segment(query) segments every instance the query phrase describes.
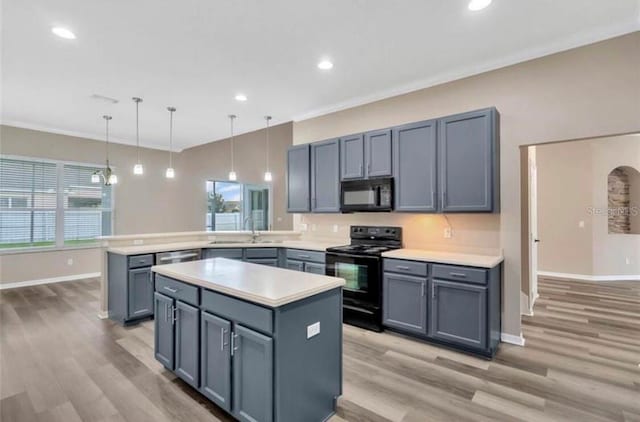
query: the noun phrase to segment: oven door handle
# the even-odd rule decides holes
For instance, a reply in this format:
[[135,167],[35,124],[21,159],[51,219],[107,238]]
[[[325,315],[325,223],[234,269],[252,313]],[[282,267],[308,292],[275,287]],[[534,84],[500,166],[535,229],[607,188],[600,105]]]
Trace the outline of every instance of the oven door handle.
[[380,261],[380,257],[376,256],[366,255],[361,255],[349,254],[334,252],[326,252],[326,256],[343,257],[355,259],[364,259]]

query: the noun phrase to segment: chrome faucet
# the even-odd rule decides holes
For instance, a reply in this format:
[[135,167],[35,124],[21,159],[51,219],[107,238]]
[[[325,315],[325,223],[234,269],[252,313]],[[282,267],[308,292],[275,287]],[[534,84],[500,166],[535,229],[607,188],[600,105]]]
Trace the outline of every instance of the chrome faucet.
[[252,236],[251,243],[256,243],[260,235],[255,229],[255,223],[252,217],[253,216],[248,216],[244,219],[243,226],[245,229],[246,227],[247,222],[251,222],[251,228]]

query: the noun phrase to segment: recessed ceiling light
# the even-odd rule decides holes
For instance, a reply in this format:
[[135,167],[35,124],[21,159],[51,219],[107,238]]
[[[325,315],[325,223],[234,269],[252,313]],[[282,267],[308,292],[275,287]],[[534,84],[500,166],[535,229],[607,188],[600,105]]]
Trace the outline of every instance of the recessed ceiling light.
[[329,70],[333,68],[333,64],[331,61],[327,60],[323,60],[318,63],[317,67],[322,70]]
[[51,30],[54,34],[62,38],[67,39],[76,39],[76,35],[73,32],[66,28],[62,27],[53,27]]
[[472,11],[477,11],[481,10],[485,8],[491,4],[492,0],[471,0],[468,5],[468,9]]
[[247,101],[247,96],[243,94],[237,94],[235,97],[236,100],[242,102]]

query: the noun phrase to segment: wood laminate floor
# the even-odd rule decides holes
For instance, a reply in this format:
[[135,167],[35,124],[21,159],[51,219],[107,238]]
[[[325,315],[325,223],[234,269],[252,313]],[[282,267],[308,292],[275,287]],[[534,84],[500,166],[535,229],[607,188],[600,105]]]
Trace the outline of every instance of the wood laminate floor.
[[[360,421],[505,420],[640,421],[640,282],[589,283],[541,279],[534,317],[524,317],[523,326],[526,348],[503,344],[494,360],[488,361],[409,339],[396,334],[374,333],[347,326],[344,332],[344,394],[339,403],[339,413],[331,421]],[[153,357],[153,322],[147,322],[126,329],[110,321],[97,319],[99,288],[97,279],[8,290],[0,293],[0,417],[1,421],[227,421],[229,417],[161,366]]]

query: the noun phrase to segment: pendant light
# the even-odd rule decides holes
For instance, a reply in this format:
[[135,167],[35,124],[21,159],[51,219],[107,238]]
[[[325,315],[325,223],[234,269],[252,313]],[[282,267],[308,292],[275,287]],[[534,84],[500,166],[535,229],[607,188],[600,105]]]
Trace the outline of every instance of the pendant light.
[[104,115],[103,118],[105,120],[106,130],[106,134],[105,138],[106,144],[106,166],[104,170],[98,170],[93,173],[91,177],[91,183],[100,183],[101,179],[103,180],[105,186],[109,186],[118,183],[118,178],[116,174],[114,174],[110,166],[109,157],[109,123],[111,119],[112,121],[112,116]]
[[266,124],[266,170],[264,174],[264,181],[269,182],[273,181],[272,180],[272,173],[270,172],[269,159],[270,146],[269,143],[269,128],[270,120],[273,118],[270,116],[265,116]]
[[140,157],[139,134],[139,103],[143,101],[142,99],[137,97],[133,97],[132,99],[136,104],[136,136],[137,158],[137,163],[134,165],[133,170],[134,175],[143,175],[144,171],[143,165],[141,164]]
[[234,170],[234,142],[233,144],[234,138],[234,120],[237,116],[233,114],[232,114],[228,116],[230,120],[230,129],[231,135],[230,139],[231,151],[231,169],[227,178],[231,181],[235,181],[237,180],[237,176],[235,171]]
[[166,170],[165,177],[172,180],[175,176],[175,172],[172,166],[172,143],[173,121],[173,114],[177,109],[174,107],[167,107],[167,109],[170,113],[170,120],[169,147],[169,166]]

